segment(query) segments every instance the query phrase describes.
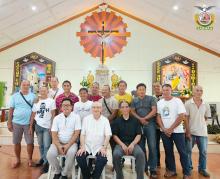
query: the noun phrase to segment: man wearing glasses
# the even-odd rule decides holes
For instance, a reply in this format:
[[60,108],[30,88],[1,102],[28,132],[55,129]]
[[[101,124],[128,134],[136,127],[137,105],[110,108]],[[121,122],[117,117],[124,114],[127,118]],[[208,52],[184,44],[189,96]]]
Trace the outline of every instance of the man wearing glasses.
[[[62,100],[61,107],[63,112],[54,118],[51,130],[52,134],[52,143],[48,151],[47,156],[47,157],[49,164],[53,167],[55,172],[54,179],[59,179],[62,174],[62,179],[67,179],[67,177],[71,172],[73,166],[75,155],[77,151],[77,146],[76,142],[79,136],[79,135],[81,128],[81,121],[79,115],[76,114],[72,112],[73,104],[73,103],[70,98],[65,98]],[[61,172],[61,167],[57,158],[58,155],[65,156],[65,158],[66,156],[65,165],[62,171]]]

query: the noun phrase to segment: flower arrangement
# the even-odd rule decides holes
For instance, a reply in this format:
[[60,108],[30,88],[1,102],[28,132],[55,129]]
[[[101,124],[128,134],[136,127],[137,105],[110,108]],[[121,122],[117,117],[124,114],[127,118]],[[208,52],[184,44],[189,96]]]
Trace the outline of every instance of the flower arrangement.
[[183,89],[180,93],[181,96],[186,97],[190,97],[192,94],[192,90],[190,89]]
[[81,86],[85,88],[89,88],[89,84],[90,85],[88,81],[84,76],[83,79],[80,83]]

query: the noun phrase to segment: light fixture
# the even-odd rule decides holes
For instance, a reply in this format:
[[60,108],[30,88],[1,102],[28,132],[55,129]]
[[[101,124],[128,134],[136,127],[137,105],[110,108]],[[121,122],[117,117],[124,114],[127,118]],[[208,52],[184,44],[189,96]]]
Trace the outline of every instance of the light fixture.
[[37,9],[37,7],[33,5],[32,7],[31,5],[31,10],[34,11],[38,10]]
[[177,11],[179,8],[177,5],[174,5],[173,8],[173,10]]

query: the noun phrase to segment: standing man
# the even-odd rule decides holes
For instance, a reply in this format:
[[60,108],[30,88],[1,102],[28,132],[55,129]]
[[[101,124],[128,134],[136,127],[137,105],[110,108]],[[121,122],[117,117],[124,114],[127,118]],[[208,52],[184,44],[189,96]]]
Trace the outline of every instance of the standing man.
[[115,146],[113,154],[113,161],[114,167],[116,171],[117,177],[115,178],[119,179],[123,179],[124,178],[122,170],[122,167],[121,160],[124,155],[130,155],[134,156],[136,160],[135,163],[136,165],[137,179],[144,179],[145,158],[145,154],[144,153],[138,144],[141,138],[141,127],[139,122],[137,119],[130,115],[130,106],[128,102],[124,101],[122,101],[119,105],[120,109],[123,115],[115,120],[115,124],[113,127],[113,137],[117,145]]
[[48,97],[54,99],[55,100],[59,95],[63,93],[63,90],[62,89],[58,87],[59,83],[58,78],[56,77],[51,77],[50,83],[51,87],[49,90],[49,92]]
[[[122,80],[120,82],[119,80],[118,87],[118,94],[115,94],[114,98],[115,96],[115,98],[118,102],[119,103],[122,101],[127,101],[130,105],[132,101],[132,97],[131,94],[130,94],[126,92],[127,86],[127,85],[126,81]],[[117,116],[121,116],[121,113],[119,109],[118,112]]]
[[106,119],[107,117],[110,123],[111,124],[115,118],[117,114],[118,107],[118,103],[116,99],[115,98],[111,96],[110,86],[108,85],[104,85],[102,89],[102,94],[103,98],[98,101],[102,104],[102,115],[106,117]]
[[146,85],[142,83],[139,83],[136,87],[137,93],[137,97],[133,99],[131,106],[132,110],[131,111],[134,116],[138,119],[141,124],[143,128],[143,136],[140,144],[142,149],[145,154],[145,158],[146,156],[146,148],[145,143],[146,145],[146,138],[147,140],[148,147],[149,151],[149,154],[148,161],[146,161],[145,166],[145,171],[147,174],[148,170],[148,164],[150,168],[150,175],[152,178],[156,178],[157,176],[156,170],[157,166],[157,161],[156,140],[156,110],[157,112],[156,105],[156,101],[154,97],[147,95],[146,94]]
[[21,144],[22,136],[24,133],[24,137],[27,145],[28,161],[28,165],[32,167],[32,157],[34,145],[33,135],[30,134],[29,130],[31,113],[32,111],[32,107],[35,97],[34,93],[29,92],[30,86],[30,82],[27,80],[25,80],[21,82],[20,91],[12,95],[10,101],[10,106],[8,124],[8,130],[13,133],[13,141],[16,160],[12,165],[12,168],[15,168],[19,166],[21,161],[20,157],[21,149]]
[[180,156],[180,160],[183,171],[184,177],[182,178],[186,179],[189,179],[190,173],[189,161],[186,150],[185,139],[185,135],[182,122],[184,119],[184,115],[186,111],[184,105],[180,99],[175,97],[171,97],[172,89],[172,88],[170,84],[164,84],[162,87],[163,99],[160,100],[157,104],[157,108],[158,112],[157,121],[159,125],[162,132],[162,134],[161,135],[165,151],[165,155],[166,170],[165,177],[169,177],[176,176],[176,170],[175,159],[173,149],[173,144],[175,143],[177,149]]
[[206,122],[209,117],[211,117],[210,107],[209,104],[205,103],[202,98],[203,92],[203,88],[200,86],[195,86],[193,89],[193,98],[189,100],[185,103],[187,119],[188,119],[190,134],[191,132],[191,140],[187,140],[187,145],[188,145],[187,149],[189,149],[188,153],[190,161],[191,169],[192,167],[192,158],[191,160],[192,148],[193,148],[195,143],[196,143],[199,150],[199,164],[198,169],[199,173],[205,177],[210,177],[210,175],[206,170],[207,157],[208,135],[207,130],[207,126]]
[[[75,155],[77,151],[77,146],[76,142],[79,136],[81,128],[81,121],[79,115],[72,113],[73,103],[69,98],[64,98],[66,99],[63,99],[61,104],[63,112],[58,115],[54,118],[51,130],[52,134],[52,143],[47,153],[47,157],[49,164],[54,168],[55,176],[54,174],[54,179],[59,179],[61,175],[61,179],[67,179],[67,178],[71,173],[75,158]],[[61,171],[61,167],[57,158],[58,155],[65,156],[66,159],[64,168]]]
[[[97,102],[93,102],[92,109],[92,114],[86,117],[85,118],[82,125],[82,129],[80,139],[80,149],[77,153],[77,157],[76,157],[78,164],[81,169],[83,177],[83,179],[99,179],[105,166],[107,162],[107,148],[109,141],[111,134],[112,136],[110,125],[108,119],[101,115],[102,107],[101,103]],[[90,155],[96,156],[95,164],[95,168],[91,175],[90,173],[90,169],[87,163],[86,157]]]
[[127,86],[127,85],[126,81],[122,80],[120,82],[119,80],[118,87],[118,94],[115,94],[115,97],[118,102],[119,103],[124,100],[128,102],[129,102],[130,105],[132,101],[132,97],[131,94],[130,94],[126,92]]
[[101,99],[102,98],[99,94],[99,83],[98,82],[94,82],[92,85],[91,90],[91,94],[89,96],[89,100],[95,102],[93,101],[97,101]]
[[54,99],[48,98],[48,88],[45,86],[41,86],[39,89],[39,98],[38,102],[33,105],[31,118],[30,123],[30,130],[31,134],[33,134],[35,129],[38,141],[40,154],[40,160],[36,163],[35,164],[36,167],[43,165],[42,172],[43,173],[47,173],[48,171],[49,165],[46,157],[47,153],[52,141],[51,134],[51,127],[52,121],[55,115],[56,106],[55,103]]
[[88,89],[86,88],[81,88],[79,91],[80,101],[75,103],[73,112],[77,114],[80,116],[81,120],[82,122],[84,118],[92,113],[92,104],[93,102],[88,100]]
[[[156,133],[156,141],[157,157],[157,167],[160,168],[160,145],[161,133],[160,128],[157,124]],[[155,97],[157,102],[161,99],[162,99],[162,90],[161,86],[159,82],[155,82],[154,84],[153,82],[153,93],[154,93],[153,97]]]
[[61,105],[62,101],[64,98],[68,98],[72,101],[73,105],[73,107],[75,103],[79,101],[79,99],[75,94],[71,92],[71,82],[67,80],[65,81],[64,81],[62,85],[64,92],[64,93],[59,95],[56,99],[56,106],[58,113],[61,113],[62,112],[61,108],[62,110]]

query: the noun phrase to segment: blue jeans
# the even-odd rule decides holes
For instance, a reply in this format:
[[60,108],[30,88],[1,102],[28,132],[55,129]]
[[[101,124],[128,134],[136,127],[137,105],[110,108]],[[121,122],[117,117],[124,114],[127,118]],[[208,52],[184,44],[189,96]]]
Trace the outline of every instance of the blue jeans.
[[143,134],[141,138],[141,140],[139,144],[143,151],[146,157],[146,139],[147,139],[147,143],[149,151],[149,155],[148,160],[145,158],[146,163],[145,164],[145,172],[148,168],[148,166],[150,167],[150,171],[156,171],[157,165],[157,157],[156,140],[156,125],[155,121],[150,121],[148,124],[143,126]]
[[195,143],[196,143],[199,150],[199,160],[198,171],[205,170],[206,170],[207,156],[207,152],[208,138],[205,136],[198,136],[192,135],[192,139],[190,140],[186,140],[187,150],[188,155],[190,163],[190,167],[191,169],[193,168],[192,165],[192,157],[191,159],[192,152],[192,148],[193,148]]
[[175,142],[175,144],[177,149],[180,156],[180,160],[184,175],[190,176],[190,172],[189,161],[187,154],[185,142],[185,133],[172,133],[170,137],[166,136],[162,131],[162,135],[161,135],[165,151],[165,157],[166,169],[170,170],[169,171],[177,173],[176,172],[176,167],[174,154],[173,150],[174,146],[173,146]]
[[45,128],[42,127],[36,124],[35,125],[35,131],[37,136],[39,147],[41,158],[44,162],[44,164],[48,162],[46,157],[47,155],[47,153],[51,144],[52,140],[49,129]]

